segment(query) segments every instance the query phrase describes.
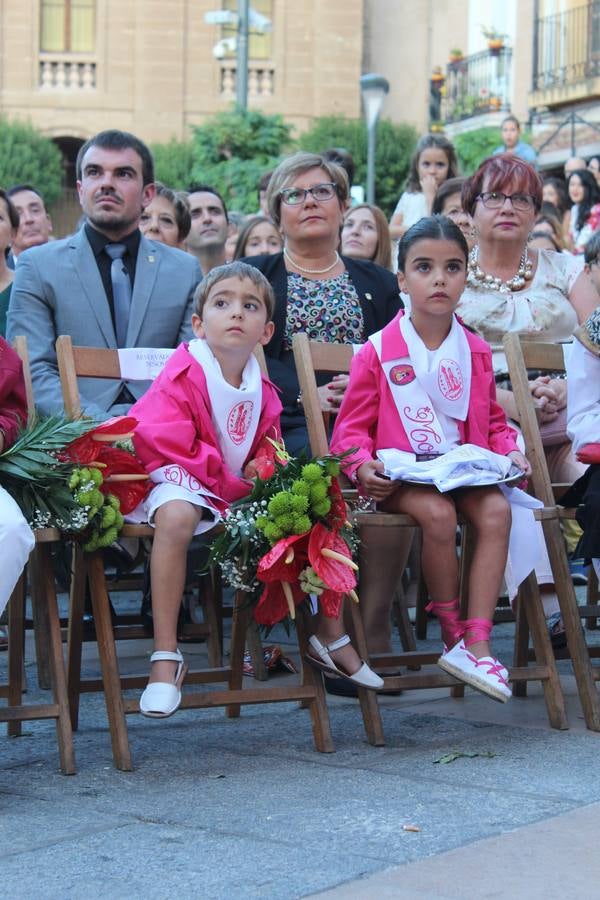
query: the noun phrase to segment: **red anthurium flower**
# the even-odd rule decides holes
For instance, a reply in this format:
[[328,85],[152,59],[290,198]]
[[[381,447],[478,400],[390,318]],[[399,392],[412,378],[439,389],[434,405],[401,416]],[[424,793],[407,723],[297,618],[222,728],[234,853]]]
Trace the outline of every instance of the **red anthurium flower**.
[[100,486],[100,490],[105,494],[113,494],[119,499],[121,512],[125,514],[132,512],[145,497],[152,486],[144,467],[134,455],[124,449],[101,445],[99,455],[95,461],[102,465],[103,482]]
[[310,563],[317,574],[328,588],[337,592],[348,592],[356,586],[355,567],[350,555],[347,544],[340,538],[336,532],[330,530],[318,522],[311,530],[309,539],[308,554]]
[[[290,582],[297,582],[300,573],[306,564],[307,554],[307,534],[289,536],[278,541],[260,560],[257,572],[257,578],[261,581],[270,583],[283,581]],[[286,562],[287,558],[291,561]]]
[[84,465],[97,460],[103,446],[103,442],[116,441],[132,432],[138,423],[136,418],[128,416],[121,416],[112,418],[91,430],[68,445],[60,455],[61,460],[72,460]]
[[326,518],[329,525],[335,530],[340,530],[347,519],[347,510],[345,501],[337,478],[332,478],[332,482],[328,492],[331,503],[331,508]]
[[[290,611],[282,583],[279,579],[266,585],[254,609],[254,617],[259,624],[274,625],[286,617]],[[294,602],[296,606],[305,599],[305,594],[300,590],[297,581],[287,585],[288,590],[290,591]]]

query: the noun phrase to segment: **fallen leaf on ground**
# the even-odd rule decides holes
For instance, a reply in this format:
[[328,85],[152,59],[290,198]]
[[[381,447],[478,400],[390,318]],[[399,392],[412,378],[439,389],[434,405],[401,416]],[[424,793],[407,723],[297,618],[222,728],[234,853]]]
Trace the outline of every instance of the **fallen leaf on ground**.
[[412,824],[406,824],[402,826],[402,830],[408,832],[420,832],[421,830],[419,826]]
[[496,756],[495,752],[487,751],[482,751],[478,752],[474,751],[461,751],[457,750],[455,751],[451,751],[434,760],[433,759],[433,764],[447,764],[461,758],[473,758],[477,757],[486,758],[492,758]]

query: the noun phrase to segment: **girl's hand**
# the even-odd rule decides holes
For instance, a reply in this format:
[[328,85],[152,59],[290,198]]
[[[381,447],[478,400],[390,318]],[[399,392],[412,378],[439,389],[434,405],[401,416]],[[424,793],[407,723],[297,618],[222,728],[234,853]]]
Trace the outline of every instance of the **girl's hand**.
[[438,188],[438,184],[435,176],[431,174],[426,174],[420,180],[420,187],[427,201],[428,210],[431,210],[432,203]]
[[334,376],[331,382],[326,387],[329,392],[329,400],[331,408],[335,409],[339,409],[341,403],[349,382],[349,374],[339,374]]
[[516,450],[507,454],[508,458],[510,458],[515,465],[523,471],[524,475],[528,476],[531,475],[531,466],[529,462],[525,456],[520,451]]
[[530,383],[530,389],[536,405],[540,413],[540,419],[541,423],[551,422],[557,418],[559,409],[561,409],[561,398],[559,398],[555,385],[557,381],[551,382],[549,376],[541,376]]
[[384,465],[381,461],[371,460],[358,467],[356,474],[359,482],[367,495],[377,501],[385,500],[397,487],[399,483],[383,477]]

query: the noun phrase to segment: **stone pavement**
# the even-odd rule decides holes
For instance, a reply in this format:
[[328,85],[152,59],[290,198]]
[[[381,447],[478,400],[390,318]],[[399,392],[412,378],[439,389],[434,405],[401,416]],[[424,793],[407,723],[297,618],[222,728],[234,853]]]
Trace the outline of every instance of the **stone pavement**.
[[[329,698],[336,754],[320,755],[313,750],[308,713],[293,704],[247,707],[239,720],[227,720],[222,710],[189,710],[161,722],[130,715],[128,721],[135,771],[124,774],[113,769],[102,695],[83,695],[80,728],[75,738],[78,774],[72,778],[59,775],[53,724],[26,722],[22,739],[0,738],[0,870],[3,896],[14,898],[112,898],[201,898],[205,900],[306,897],[357,898],[471,898],[591,898],[600,896],[597,844],[600,784],[597,777],[600,737],[585,730],[568,664],[562,662],[572,730],[559,733],[548,729],[540,690],[534,685],[530,697],[501,705],[469,691],[464,700],[452,700],[444,690],[410,693],[382,700],[386,747],[377,749],[367,745],[356,701]],[[149,642],[118,642],[123,671],[146,671]],[[513,626],[503,624],[496,629],[498,654],[507,661]],[[90,674],[99,669],[94,644],[86,644],[85,669]],[[204,645],[183,647],[192,665],[205,659]],[[47,696],[36,690],[34,662],[26,666],[32,695]],[[291,652],[293,645],[281,629],[273,637]],[[437,760],[452,751],[468,754],[446,764]],[[439,633],[433,624],[427,644],[438,645]],[[7,660],[0,654],[0,679]]]

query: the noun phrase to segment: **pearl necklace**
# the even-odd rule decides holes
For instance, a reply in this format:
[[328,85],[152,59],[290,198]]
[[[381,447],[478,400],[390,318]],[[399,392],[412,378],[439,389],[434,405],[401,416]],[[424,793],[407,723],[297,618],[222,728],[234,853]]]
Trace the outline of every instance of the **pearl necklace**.
[[467,280],[471,285],[484,287],[490,290],[508,293],[521,290],[532,277],[533,264],[528,255],[527,248],[523,251],[517,272],[514,276],[506,281],[502,281],[499,277],[484,273],[478,264],[479,246],[474,246],[469,255]]
[[300,271],[309,274],[323,274],[329,272],[337,265],[340,260],[340,257],[337,251],[335,251],[335,258],[332,264],[322,269],[316,269],[304,267],[295,261],[284,245],[283,252],[284,256],[292,263],[292,265]]

